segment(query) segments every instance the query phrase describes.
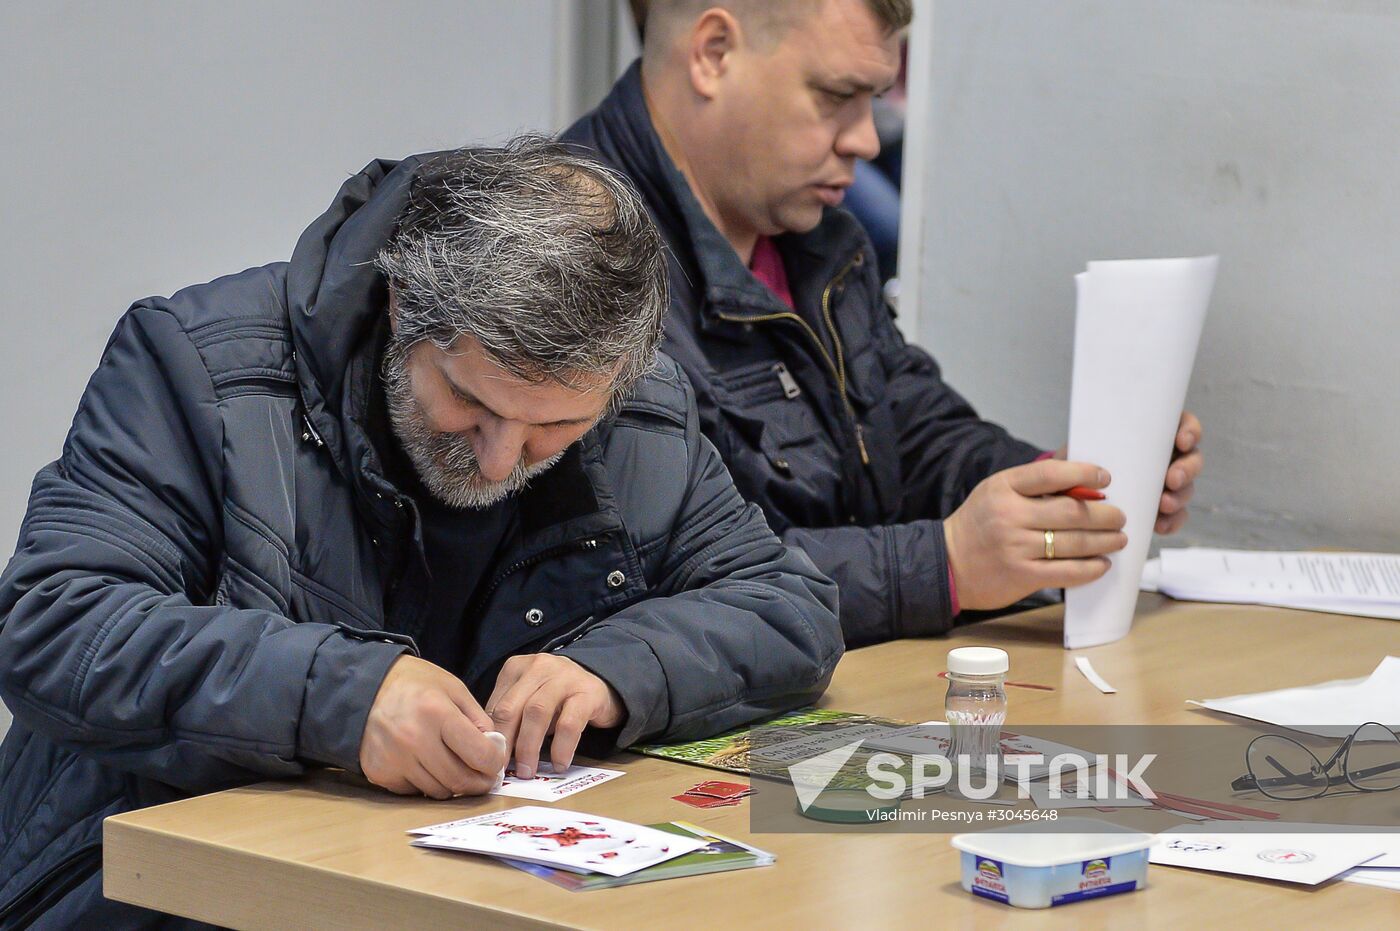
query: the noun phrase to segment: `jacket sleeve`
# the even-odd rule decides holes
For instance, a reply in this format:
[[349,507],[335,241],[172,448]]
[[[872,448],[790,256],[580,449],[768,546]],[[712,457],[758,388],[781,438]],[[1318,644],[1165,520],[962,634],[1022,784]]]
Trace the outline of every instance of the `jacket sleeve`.
[[583,636],[558,650],[607,681],[620,694],[629,715],[617,740],[620,747],[651,739],[680,740],[700,738],[814,701],[825,689],[844,648],[837,618],[837,591],[802,552],[783,545],[770,529],[758,507],[743,501],[712,444],[700,435],[693,402],[689,407],[685,444],[689,457],[686,495],[671,535],[656,597],[633,604],[587,630]]
[[971,406],[943,380],[937,363],[923,350],[907,345],[888,317],[877,330],[887,374],[887,396],[895,424],[902,479],[900,522],[874,527],[780,528],[784,541],[805,549],[819,569],[837,582],[841,592],[841,621],[847,645],[854,646],[897,638],[944,633],[954,625],[949,582],[949,568],[942,519],[953,512],[981,480],[998,471],[1034,460],[1042,451],[1009,435],[1002,427],[979,418]]
[[[886,395],[896,432],[895,443],[900,459],[901,499],[896,521],[884,525],[822,527],[776,526],[784,541],[806,551],[820,571],[835,580],[841,593],[841,627],[849,648],[904,637],[938,635],[954,626],[947,555],[942,519],[954,511],[981,480],[997,471],[1034,460],[1041,450],[1011,437],[1002,427],[979,418],[973,408],[943,380],[937,363],[923,350],[907,345],[889,317],[885,316],[874,328],[887,378]],[[704,420],[713,433],[722,433],[717,411]]]
[[840,623],[848,648],[906,637],[934,635],[948,631],[954,624],[948,580],[948,565],[942,521],[927,519],[875,527],[789,528],[782,533],[783,541],[804,551],[821,571],[835,580],[840,591]]
[[901,514],[903,520],[940,519],[950,515],[983,479],[996,472],[1034,460],[1043,451],[1013,437],[1003,427],[980,418],[970,404],[942,379],[939,365],[925,350],[907,344],[887,314],[879,327],[883,359],[887,376],[887,395],[895,425],[904,491]]
[[0,581],[0,693],[16,717],[35,731],[114,767],[196,792],[262,776],[296,774],[310,761],[358,769],[358,742],[368,708],[388,667],[407,647],[355,638],[348,629],[326,624],[299,624],[269,611],[242,609],[214,603],[222,550],[221,458],[222,426],[212,383],[197,351],[172,315],[160,309],[136,307],[122,319],[82,399],[61,457],[37,476],[16,552]]

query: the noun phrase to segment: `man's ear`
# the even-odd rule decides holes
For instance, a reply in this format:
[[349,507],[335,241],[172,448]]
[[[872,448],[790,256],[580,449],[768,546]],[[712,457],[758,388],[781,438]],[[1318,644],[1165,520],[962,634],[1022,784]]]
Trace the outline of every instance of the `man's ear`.
[[693,25],[687,50],[687,65],[692,88],[700,97],[709,100],[717,95],[720,82],[732,64],[731,57],[743,42],[742,30],[736,18],[724,8],[713,8],[705,11]]
[[391,330],[391,334],[397,335],[399,326],[398,313],[398,305],[396,291],[391,283],[388,288],[388,314]]

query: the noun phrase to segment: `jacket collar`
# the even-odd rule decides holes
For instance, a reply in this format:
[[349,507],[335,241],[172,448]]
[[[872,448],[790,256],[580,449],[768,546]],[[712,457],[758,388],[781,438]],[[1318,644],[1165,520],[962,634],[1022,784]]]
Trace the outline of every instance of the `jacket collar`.
[[345,420],[362,412],[366,379],[355,375],[354,360],[370,350],[387,309],[387,284],[372,263],[378,251],[388,239],[406,200],[421,159],[415,157],[399,162],[376,160],[343,184],[329,208],[302,233],[287,270],[287,305],[298,379],[307,418],[342,471],[351,475],[362,451],[347,433]]

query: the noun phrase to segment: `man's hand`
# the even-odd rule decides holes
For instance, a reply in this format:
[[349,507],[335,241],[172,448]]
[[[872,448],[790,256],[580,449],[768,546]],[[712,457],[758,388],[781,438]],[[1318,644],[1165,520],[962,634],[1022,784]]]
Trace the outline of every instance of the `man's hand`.
[[1159,512],[1155,525],[1156,532],[1162,534],[1173,534],[1185,524],[1188,516],[1187,505],[1194,493],[1194,482],[1203,469],[1203,456],[1198,446],[1202,433],[1202,427],[1197,417],[1189,412],[1183,412],[1174,444],[1172,460],[1165,477],[1164,490],[1159,503]]
[[381,685],[368,716],[360,748],[360,767],[369,781],[399,794],[420,793],[438,799],[489,792],[508,758],[506,753],[483,733],[495,729],[490,718],[481,708],[458,677],[420,658],[404,655],[394,662]]
[[[1106,487],[1111,479],[1105,470],[1091,464],[1048,459],[1000,471],[983,480],[944,524],[945,539],[961,608],[988,609],[1004,607],[1040,589],[1076,587],[1101,577],[1111,565],[1106,555],[1127,546],[1122,510],[1103,502],[1085,502],[1056,494],[1078,485],[1096,489]],[[1054,559],[1046,559],[1045,530],[1054,530]]]
[[[1172,457],[1164,483],[1164,490],[1159,503],[1159,511],[1155,525],[1156,532],[1164,535],[1174,533],[1185,524],[1188,516],[1187,505],[1194,493],[1194,482],[1203,469],[1203,457],[1198,447],[1203,429],[1197,417],[1189,412],[1182,412],[1174,443]],[[1054,453],[1054,458],[1062,460],[1067,456],[1067,447],[1062,447]]]
[[553,734],[550,757],[556,772],[570,766],[585,726],[607,728],[621,725],[626,713],[620,698],[607,683],[570,659],[556,654],[543,653],[511,657],[505,662],[486,707],[494,722],[494,729],[504,734],[513,750],[517,775],[528,779],[534,776],[545,735]]

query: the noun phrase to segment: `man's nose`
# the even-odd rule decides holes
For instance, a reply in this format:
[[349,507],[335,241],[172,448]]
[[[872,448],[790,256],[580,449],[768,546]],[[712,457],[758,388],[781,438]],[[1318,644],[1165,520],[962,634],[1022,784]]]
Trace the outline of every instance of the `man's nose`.
[[843,129],[837,137],[835,147],[837,154],[843,157],[854,157],[869,161],[877,157],[880,151],[880,144],[873,117],[873,108],[867,99],[858,118]]
[[525,425],[506,421],[497,421],[480,428],[473,439],[473,448],[482,477],[489,482],[500,482],[508,477],[523,457],[527,436]]

